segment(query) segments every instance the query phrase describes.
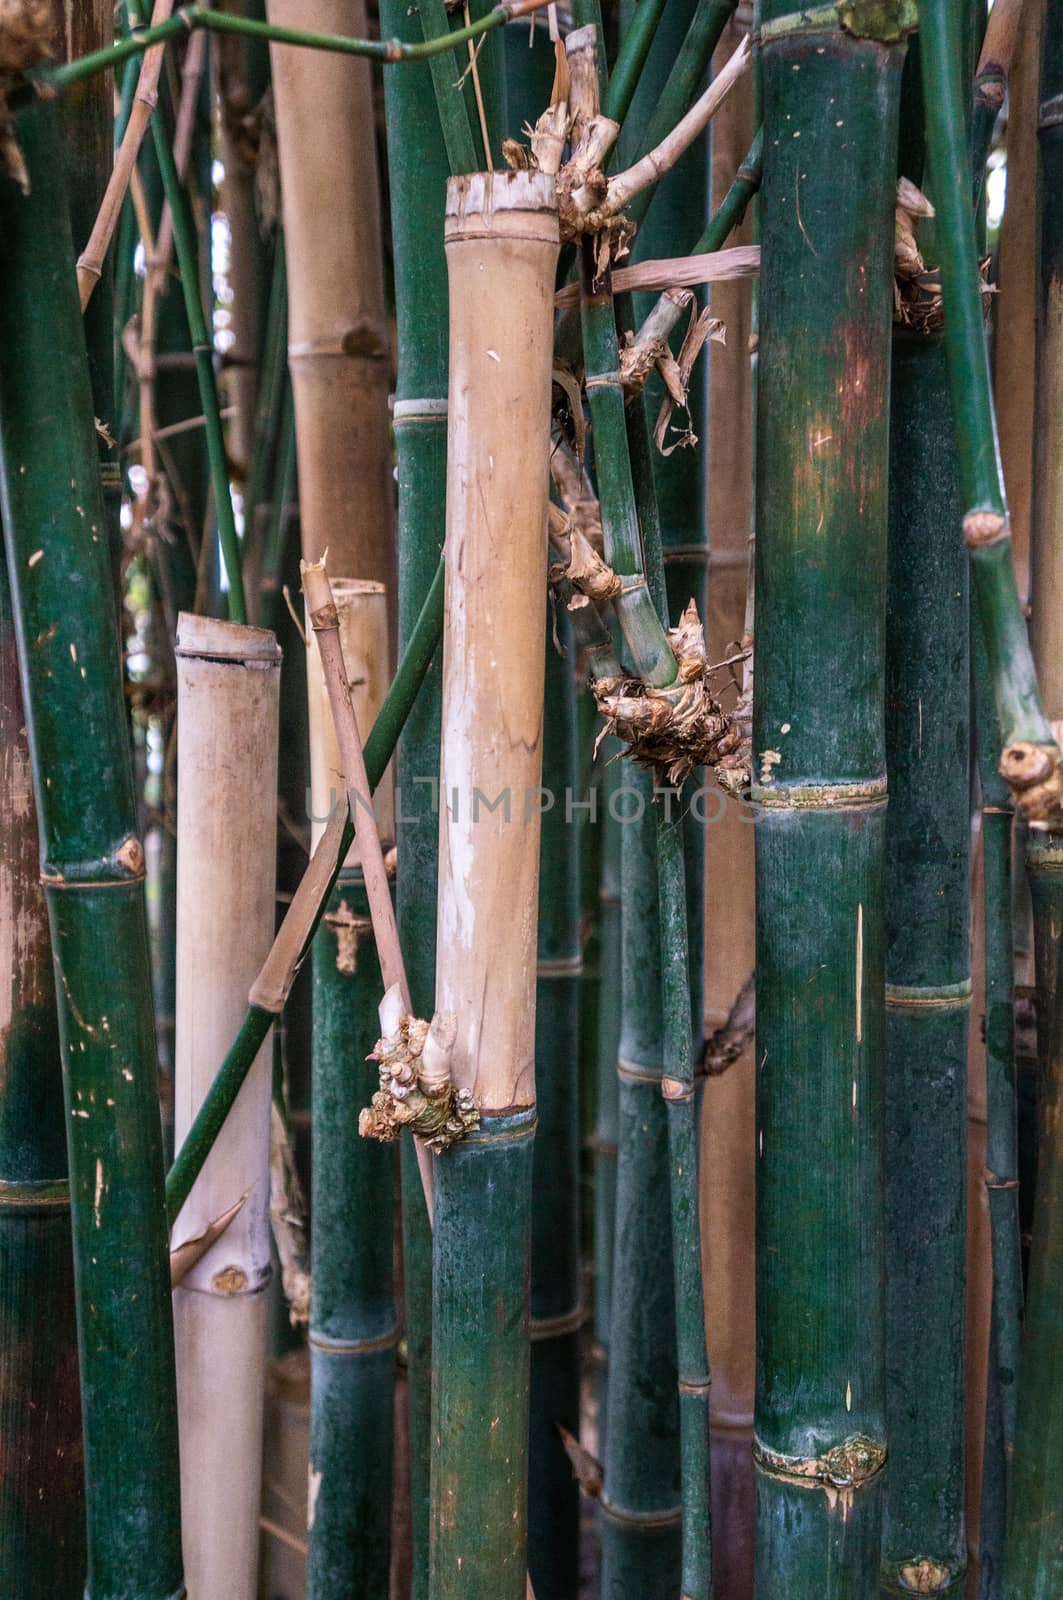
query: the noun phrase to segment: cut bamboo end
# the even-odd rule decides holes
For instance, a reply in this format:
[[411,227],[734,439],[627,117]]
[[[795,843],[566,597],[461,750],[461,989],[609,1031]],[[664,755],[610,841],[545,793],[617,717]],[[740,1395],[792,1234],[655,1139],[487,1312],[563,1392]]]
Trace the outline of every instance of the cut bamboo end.
[[[179,726],[175,1095],[175,1133],[179,1149],[244,1016],[248,990],[272,944],[275,915],[276,795],[280,650],[269,630],[181,614],[176,643]],[[229,1208],[246,1196],[228,1225],[186,1273],[174,1296],[184,1560],[190,1591],[207,1600],[252,1600],[256,1592],[262,1420],[266,1353],[266,1287],[270,1274],[270,1156],[271,1050],[264,1043],[174,1227],[179,1241],[210,1231]]]
[[543,694],[550,398],[553,359],[552,298],[560,234],[554,180],[542,173],[520,171],[457,177],[448,184],[445,231],[450,291],[450,372],[441,782],[437,1006],[457,1019],[452,1078],[484,1111],[530,1105],[534,1100],[533,1053]]
[[[327,578],[320,563],[304,566],[303,578],[307,620],[307,684],[311,764],[311,847],[316,849],[333,809],[342,804],[347,787],[319,647],[310,619],[312,611],[321,603],[315,574],[320,573],[335,609],[343,657],[358,727],[367,730],[372,727],[387,695],[389,652],[388,602],[385,586],[377,581],[348,578]],[[383,846],[387,849],[395,838],[393,767],[388,767],[372,801]],[[360,848],[357,837],[344,863],[349,867],[360,863]],[[370,796],[358,796],[357,806],[370,805]]]

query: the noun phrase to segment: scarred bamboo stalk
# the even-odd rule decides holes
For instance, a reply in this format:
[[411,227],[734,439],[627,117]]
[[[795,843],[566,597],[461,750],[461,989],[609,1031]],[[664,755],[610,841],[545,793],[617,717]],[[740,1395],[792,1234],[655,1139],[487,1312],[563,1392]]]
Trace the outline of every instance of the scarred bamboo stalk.
[[[383,285],[381,232],[370,72],[367,61],[275,46],[271,48],[284,214],[289,308],[288,354],[295,405],[303,553],[312,562],[329,550],[333,571],[383,582],[392,593],[394,576],[393,519],[387,405],[391,374]],[[316,0],[309,6],[290,0],[268,0],[270,22],[308,24],[337,32],[365,32],[365,0]]]
[[525,1600],[528,1342],[531,1140],[535,1124],[534,1021],[546,552],[553,285],[559,238],[554,181],[542,173],[518,172],[455,178],[448,187],[446,233],[450,302],[446,613],[444,637],[437,1004],[455,1015],[454,1081],[471,1092],[482,1117],[479,1131],[436,1159],[433,1300],[433,1459],[430,1594],[438,1600]]
[[[175,1136],[179,1148],[211,1083],[213,1067],[244,1010],[247,989],[271,944],[274,922],[275,816],[280,654],[273,633],[184,614],[179,621],[176,645],[179,719]],[[222,1237],[187,1274],[174,1295],[182,1466],[182,1513],[185,1566],[192,1592],[208,1600],[253,1600],[256,1588],[270,1248],[269,1187],[271,1052],[267,1042],[260,1050],[236,1105],[174,1226],[175,1242],[194,1236],[246,1194],[247,1200]]]

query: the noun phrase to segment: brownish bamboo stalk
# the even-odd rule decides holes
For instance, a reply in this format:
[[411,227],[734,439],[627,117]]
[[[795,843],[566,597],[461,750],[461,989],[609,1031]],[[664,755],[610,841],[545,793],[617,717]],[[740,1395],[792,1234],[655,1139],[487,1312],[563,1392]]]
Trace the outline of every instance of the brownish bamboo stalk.
[[[365,60],[271,45],[288,270],[290,363],[295,407],[303,553],[312,562],[329,550],[333,569],[346,576],[378,580],[394,594],[393,516],[387,405],[391,367],[383,287],[381,230],[370,66]],[[268,0],[269,22],[343,34],[366,33],[365,0]]]

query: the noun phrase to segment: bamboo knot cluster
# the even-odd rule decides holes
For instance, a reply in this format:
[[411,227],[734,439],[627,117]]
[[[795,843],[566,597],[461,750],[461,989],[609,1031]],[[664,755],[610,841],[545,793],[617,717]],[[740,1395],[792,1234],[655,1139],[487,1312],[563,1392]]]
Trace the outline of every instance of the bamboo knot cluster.
[[739,798],[748,794],[751,778],[751,704],[744,694],[731,713],[725,710],[710,687],[715,668],[708,663],[704,633],[695,601],[691,599],[677,627],[668,631],[668,640],[676,659],[677,680],[665,688],[655,688],[636,678],[602,678],[593,686],[598,708],[607,723],[604,731],[625,741],[631,758],[671,786],[681,786],[698,766],[712,767],[722,788]]
[[[945,327],[940,267],[927,267],[917,241],[918,222],[935,217],[934,205],[910,179],[902,177],[898,180],[895,211],[894,293],[894,323],[920,335],[940,334]],[[987,279],[992,258],[987,256],[978,263],[982,279],[982,313],[987,315],[995,289]]]
[[456,1020],[451,1012],[437,1012],[430,1023],[404,1012],[397,988],[391,988],[379,1007],[382,1033],[368,1059],[379,1063],[380,1086],[359,1118],[359,1134],[387,1143],[396,1140],[405,1127],[417,1135],[432,1151],[442,1151],[479,1125],[479,1115],[468,1088],[456,1089],[450,1077],[450,1063],[456,1035]]
[[1027,822],[1057,829],[1063,826],[1063,770],[1056,750],[1025,741],[1017,741],[1005,747],[1002,753],[999,770],[1014,796]]

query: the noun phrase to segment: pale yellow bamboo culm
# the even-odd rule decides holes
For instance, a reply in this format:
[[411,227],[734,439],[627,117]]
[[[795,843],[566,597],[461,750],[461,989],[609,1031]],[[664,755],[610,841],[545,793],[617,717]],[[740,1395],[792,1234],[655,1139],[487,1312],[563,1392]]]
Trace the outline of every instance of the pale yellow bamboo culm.
[[[175,1134],[179,1147],[245,1014],[248,990],[272,944],[275,918],[276,794],[280,651],[270,631],[182,614],[177,631],[178,709],[178,801]],[[265,1389],[267,1288],[270,1276],[270,1157],[271,1047],[267,1038],[174,1227],[173,1246],[202,1233],[245,1195],[246,1199],[220,1237],[189,1269],[174,1293],[181,1465],[183,1552],[189,1594],[199,1600],[254,1600],[257,1592],[263,1406]]]
[[450,359],[436,1005],[458,1019],[452,1076],[484,1112],[534,1103],[534,1023],[545,619],[545,585],[554,280],[559,234],[554,178],[542,173],[522,171],[457,177],[448,186],[445,233],[450,291]]

